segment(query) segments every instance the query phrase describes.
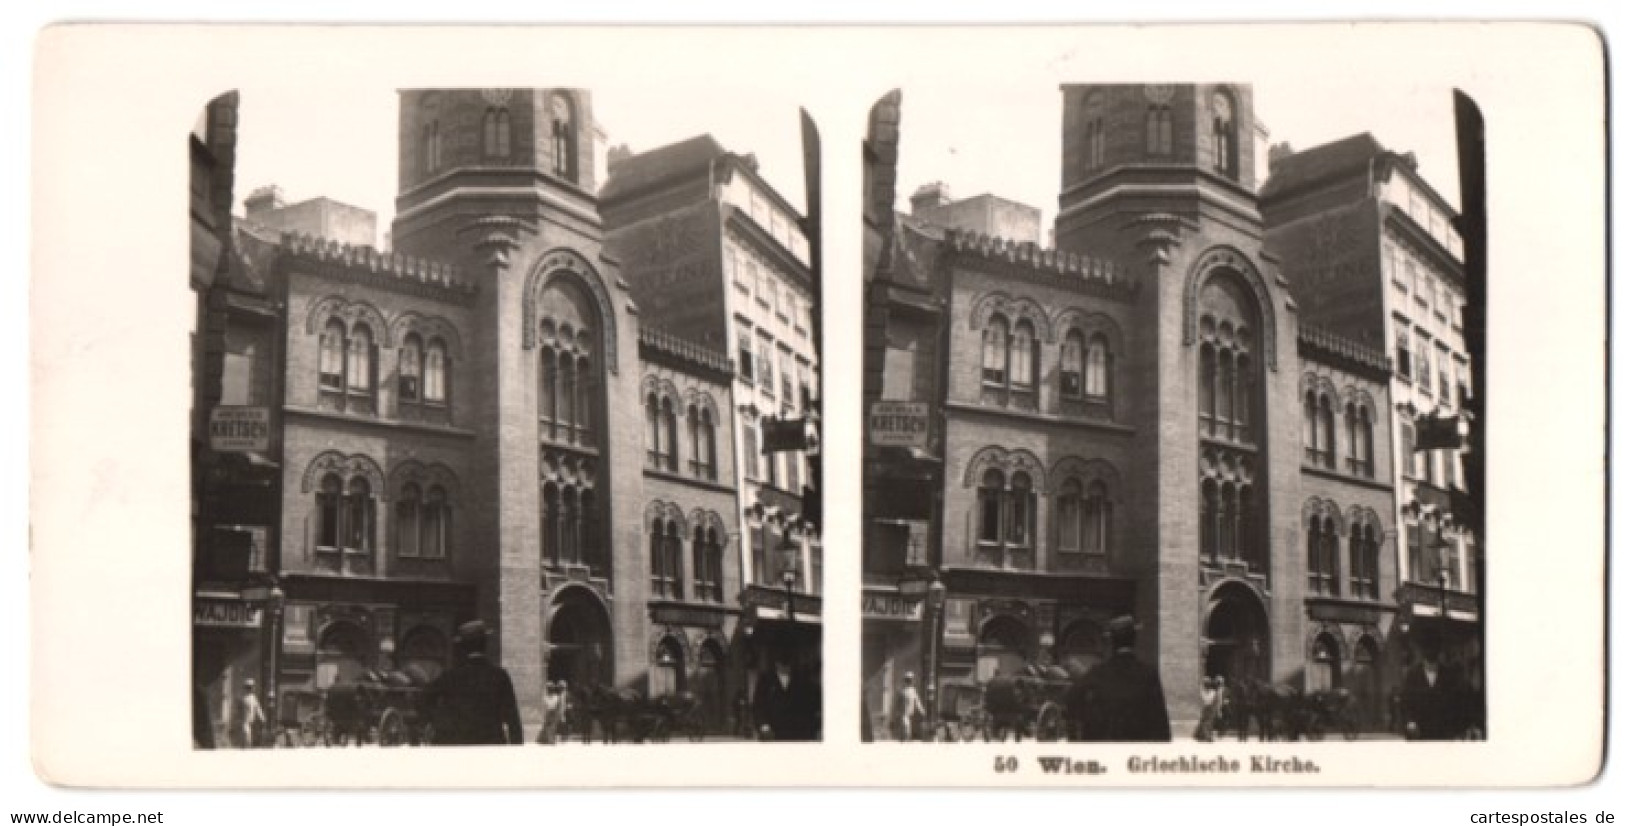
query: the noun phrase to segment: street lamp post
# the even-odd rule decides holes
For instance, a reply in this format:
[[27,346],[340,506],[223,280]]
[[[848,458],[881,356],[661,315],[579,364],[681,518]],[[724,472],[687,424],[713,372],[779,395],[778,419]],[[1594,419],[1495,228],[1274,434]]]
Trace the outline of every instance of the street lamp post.
[[784,586],[786,598],[786,613],[789,621],[794,622],[795,618],[794,605],[794,588],[797,578],[797,564],[800,550],[794,545],[787,542],[781,549],[782,560],[781,569],[781,579]]
[[935,731],[938,715],[938,647],[940,636],[939,627],[946,587],[933,568],[907,574],[898,583],[899,594],[907,599],[923,599],[921,627],[922,672],[923,676],[927,722],[927,731]]

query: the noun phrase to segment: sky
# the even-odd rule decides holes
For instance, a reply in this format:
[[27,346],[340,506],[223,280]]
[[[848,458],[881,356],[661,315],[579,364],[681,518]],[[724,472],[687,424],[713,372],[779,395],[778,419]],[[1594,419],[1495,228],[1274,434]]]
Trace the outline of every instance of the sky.
[[[897,207],[908,212],[908,199],[923,183],[945,182],[954,200],[990,193],[1042,209],[1040,227],[1052,228],[1059,194],[1061,150],[1061,92],[1047,83],[1024,94],[979,97],[974,110],[966,109],[963,90],[945,85],[904,87]],[[1299,151],[1368,131],[1387,149],[1417,153],[1421,174],[1453,206],[1459,206],[1454,138],[1453,92],[1446,86],[1381,87],[1351,76],[1346,86],[1308,85],[1279,81],[1253,84],[1255,113],[1268,129],[1270,144],[1286,142]]]
[[[293,88],[241,88],[239,138],[234,213],[242,215],[244,197],[268,183],[280,186],[287,204],[322,196],[377,212],[380,245],[392,221],[397,184],[398,96],[393,88]],[[602,186],[602,158],[606,147],[625,144],[638,153],[709,132],[729,151],[756,154],[763,177],[799,210],[805,212],[799,106],[795,102],[754,99],[749,107],[738,106],[737,100],[718,96],[713,107],[693,97],[609,88],[592,89],[595,120],[608,136],[598,150]]]

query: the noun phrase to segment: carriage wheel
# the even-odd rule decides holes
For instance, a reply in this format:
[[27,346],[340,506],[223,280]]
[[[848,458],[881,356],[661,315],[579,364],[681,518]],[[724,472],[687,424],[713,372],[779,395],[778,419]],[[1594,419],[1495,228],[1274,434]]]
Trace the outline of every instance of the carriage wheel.
[[1043,705],[1036,719],[1035,733],[1036,739],[1042,742],[1055,742],[1062,739],[1063,729],[1063,717],[1060,706],[1051,700]]
[[399,710],[390,707],[381,715],[377,728],[377,744],[386,747],[392,747],[404,745],[407,741],[406,728],[403,716]]

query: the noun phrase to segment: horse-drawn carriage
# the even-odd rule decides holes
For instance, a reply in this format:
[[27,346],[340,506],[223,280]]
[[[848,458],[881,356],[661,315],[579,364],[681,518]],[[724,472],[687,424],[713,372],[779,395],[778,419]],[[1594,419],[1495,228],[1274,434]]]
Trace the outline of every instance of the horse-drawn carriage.
[[1328,733],[1337,733],[1349,740],[1357,739],[1362,728],[1359,711],[1352,695],[1346,688],[1303,692],[1292,686],[1275,685],[1258,681],[1240,681],[1233,687],[1216,724],[1220,734],[1229,731],[1245,742],[1254,730],[1261,740],[1320,740]]
[[432,742],[432,727],[423,708],[424,680],[403,672],[370,672],[354,683],[336,684],[314,695],[318,699],[313,705],[301,694],[295,705],[311,705],[313,710],[298,723],[298,741],[305,746],[323,745],[336,746],[376,744],[381,746],[426,745]]
[[680,692],[650,698],[635,689],[590,685],[573,688],[569,702],[570,714],[567,730],[580,736],[582,742],[591,742],[596,732],[604,743],[613,743],[625,739],[635,742],[666,742],[673,736],[685,736],[694,742],[702,741],[708,727],[700,700],[690,692]]
[[943,685],[938,710],[937,736],[939,740],[958,742],[1004,740],[1012,736],[1018,741],[1026,737],[1048,742],[1063,740],[1066,734],[1064,708],[1065,696],[1073,681],[1059,669],[1015,676],[997,676],[984,683],[950,683]]

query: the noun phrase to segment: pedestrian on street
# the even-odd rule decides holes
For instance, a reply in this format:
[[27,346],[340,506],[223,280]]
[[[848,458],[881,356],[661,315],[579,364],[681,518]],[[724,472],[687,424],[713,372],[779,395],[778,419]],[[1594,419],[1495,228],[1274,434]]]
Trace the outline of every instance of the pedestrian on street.
[[460,625],[453,643],[457,663],[433,682],[425,691],[425,706],[434,727],[435,745],[518,745],[524,742],[523,730],[511,678],[505,670],[487,659],[489,630],[483,621],[475,620]]
[[1212,677],[1204,677],[1201,683],[1200,693],[1201,707],[1200,718],[1194,735],[1196,740],[1203,742],[1211,742],[1213,738],[1213,731],[1218,712],[1219,696],[1217,685]]
[[247,749],[259,747],[263,728],[266,722],[266,715],[256,691],[254,678],[244,679],[242,695],[239,700],[238,717],[240,747]]
[[1421,659],[1410,667],[1403,681],[1405,725],[1405,737],[1414,740],[1448,740],[1462,737],[1465,728],[1463,708],[1468,699],[1466,685],[1458,670],[1440,661],[1441,643],[1436,633],[1424,631],[1418,634],[1417,648]]
[[763,673],[757,683],[752,705],[759,738],[765,740],[788,741],[809,741],[817,739],[818,731],[819,698],[817,689],[803,671],[794,668],[791,653],[781,649],[774,659],[774,668]]
[[558,740],[558,733],[562,722],[564,703],[562,688],[559,683],[550,681],[545,686],[543,702],[544,715],[542,728],[536,742],[543,744],[555,744]]
[[925,715],[925,710],[919,693],[914,684],[914,675],[910,672],[906,672],[903,677],[903,685],[899,692],[899,710],[898,715],[899,739],[905,742],[922,739],[922,731]]
[[1137,624],[1131,616],[1121,616],[1109,621],[1106,633],[1111,655],[1093,668],[1069,690],[1067,708],[1080,716],[1073,733],[1077,739],[1095,742],[1167,742],[1171,740],[1170,726],[1164,694],[1157,672],[1139,661],[1135,654]]

